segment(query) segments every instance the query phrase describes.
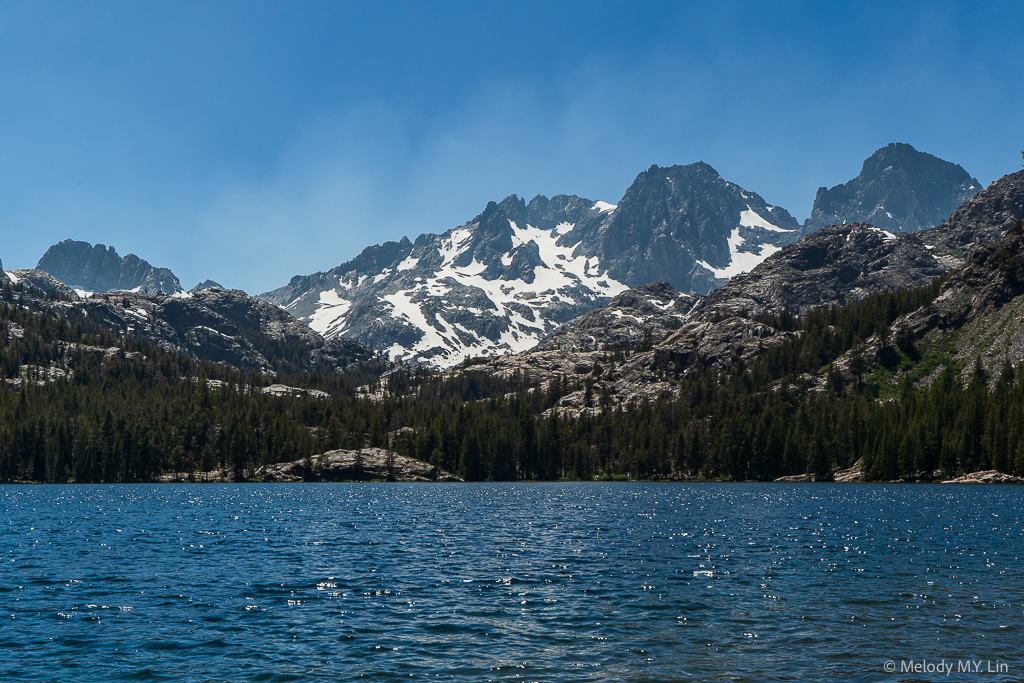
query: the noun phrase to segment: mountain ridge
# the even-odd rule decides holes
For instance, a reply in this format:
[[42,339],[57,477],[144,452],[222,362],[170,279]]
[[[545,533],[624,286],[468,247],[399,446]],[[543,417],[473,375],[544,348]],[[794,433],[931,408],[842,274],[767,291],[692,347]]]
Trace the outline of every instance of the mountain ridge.
[[743,269],[799,237],[800,225],[784,209],[768,205],[760,196],[727,181],[704,162],[684,166],[651,167],[639,175],[618,205],[569,195],[536,196],[528,202],[515,195],[490,203],[472,221],[440,234],[426,233],[415,239],[370,246],[353,259],[330,270],[292,278],[287,285],[259,296],[288,310],[326,336],[351,335],[387,352],[393,360],[410,360],[443,369],[462,361],[466,356],[515,353],[536,344],[544,335],[629,288],[660,279],[705,290],[724,282],[733,268]]
[[114,247],[67,239],[50,247],[39,260],[35,269],[48,272],[72,288],[89,292],[124,291],[143,291],[160,292],[173,295],[183,292],[179,280],[169,269],[154,267],[147,261],[133,254],[120,257]]

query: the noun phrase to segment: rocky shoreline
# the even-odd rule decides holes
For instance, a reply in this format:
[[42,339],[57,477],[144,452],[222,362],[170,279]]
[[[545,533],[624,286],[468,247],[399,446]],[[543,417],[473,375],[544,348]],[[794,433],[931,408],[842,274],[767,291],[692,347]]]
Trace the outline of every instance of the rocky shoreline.
[[459,482],[463,480],[426,462],[411,458],[380,448],[365,448],[357,450],[334,450],[302,460],[276,463],[258,468],[250,478],[239,477],[233,469],[219,469],[206,472],[170,473],[156,477],[158,483],[235,482],[246,481],[270,483],[303,482],[351,482],[382,481],[405,482]]
[[[870,482],[871,483],[930,483],[953,484],[1024,484],[1024,478],[1014,476],[994,470],[984,470],[965,474],[955,478],[942,480],[938,477],[930,482],[922,480],[918,482],[901,480]],[[823,483],[845,483],[866,482],[862,468],[862,461],[858,460],[851,468],[833,471],[833,478]],[[815,475],[809,474],[788,475],[775,479],[772,483],[813,483],[817,481]]]
[[970,473],[948,480],[941,482],[944,484],[1024,484],[1024,478],[1013,476],[994,470],[988,470]]

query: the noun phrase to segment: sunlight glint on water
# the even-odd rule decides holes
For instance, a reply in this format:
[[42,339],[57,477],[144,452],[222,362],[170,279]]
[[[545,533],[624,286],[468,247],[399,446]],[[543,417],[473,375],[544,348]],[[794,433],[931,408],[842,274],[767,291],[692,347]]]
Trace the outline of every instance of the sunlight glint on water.
[[[883,671],[884,661],[981,659],[1008,663],[1009,672],[985,675],[987,681],[1024,678],[1019,652],[1024,618],[1024,488],[998,487],[661,484],[500,484],[490,485],[317,484],[312,485],[0,486],[4,526],[0,550],[0,677],[4,680],[341,680],[362,676],[373,679],[593,681],[646,680],[915,680]],[[956,672],[945,680],[977,680]]]

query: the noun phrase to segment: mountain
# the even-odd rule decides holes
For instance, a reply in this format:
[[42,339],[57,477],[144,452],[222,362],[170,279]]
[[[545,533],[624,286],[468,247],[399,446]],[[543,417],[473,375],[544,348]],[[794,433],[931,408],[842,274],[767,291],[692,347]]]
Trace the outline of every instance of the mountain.
[[[918,235],[892,233],[864,224],[830,226],[776,252],[750,272],[734,278],[707,296],[683,294],[664,282],[630,290],[545,339],[533,349],[519,355],[487,359],[455,368],[452,372],[482,372],[501,377],[523,376],[547,385],[563,378],[590,379],[594,389],[606,392],[613,402],[674,395],[677,385],[664,374],[684,372],[691,367],[727,369],[738,363],[747,363],[793,336],[787,321],[820,307],[842,306],[875,293],[923,285],[944,271],[943,265]],[[584,394],[581,390],[562,398],[562,406],[581,408]]]
[[598,222],[585,223],[567,235],[568,240],[579,239],[581,252],[598,256],[612,276],[632,287],[656,281],[665,281],[682,291],[706,293],[732,276],[749,270],[784,245],[795,241],[800,235],[800,225],[785,209],[767,204],[760,196],[724,179],[709,164],[698,162],[687,166],[652,167],[637,176],[614,210],[609,212]]
[[570,196],[536,197],[528,203],[514,195],[494,203],[469,222],[439,235],[430,234],[367,248],[353,260],[325,272],[293,278],[288,285],[259,296],[281,306],[328,338],[351,336],[386,352],[394,360],[412,361],[440,368],[450,367],[470,356],[491,356],[527,350],[553,330],[632,287],[663,280],[685,291],[706,291],[754,265],[799,236],[800,226],[788,212],[725,180],[706,163],[664,168],[654,166],[639,175],[617,205]]
[[[957,358],[967,368],[978,358],[992,372],[1008,358],[1016,365],[1024,354],[1024,295],[1024,255],[1024,189],[1023,171],[1002,178],[965,202],[941,226],[921,233],[895,234],[867,224],[836,225],[817,231],[776,252],[748,273],[737,276],[707,296],[688,296],[663,283],[626,291],[611,302],[552,334],[532,350],[513,356],[479,360],[452,369],[450,373],[484,373],[493,377],[521,377],[549,386],[554,382],[585,381],[609,403],[675,395],[678,386],[673,377],[694,368],[726,369],[752,363],[766,351],[795,338],[796,317],[830,306],[841,307],[883,292],[904,291],[925,285],[942,273],[951,273],[937,301],[895,323],[888,336],[875,337],[857,352],[870,359],[891,360],[898,327],[903,326],[924,344],[932,343],[942,357]],[[561,406],[579,409],[587,405],[584,388],[561,397]],[[876,331],[870,328],[861,334],[864,339]]]
[[513,195],[498,203],[491,202],[474,220],[440,235],[424,234],[413,243],[406,239],[365,249],[358,257],[327,272],[293,278],[289,285],[260,296],[282,307],[328,338],[349,336],[386,351],[393,360],[413,360],[441,367],[457,363],[465,357],[521,351],[533,345],[542,335],[628,288],[610,276],[597,260],[574,251],[576,245],[564,239],[576,224],[610,210],[606,205],[572,196],[537,197],[528,204]]
[[981,189],[981,184],[960,166],[919,151],[905,143],[892,143],[878,150],[864,161],[860,174],[848,182],[829,189],[822,187],[817,192],[810,217],[805,222],[804,231],[808,233],[831,224],[862,222],[871,224],[893,232],[911,232],[937,226],[948,218],[952,211]]
[[36,268],[49,273],[71,287],[85,292],[136,291],[161,292],[167,294],[181,294],[183,290],[176,276],[167,268],[157,268],[132,253],[120,258],[114,248],[67,239],[50,247],[37,264]]
[[368,364],[380,369],[385,367],[367,347],[355,340],[342,338],[326,340],[281,309],[238,290],[209,289],[189,294],[168,295],[131,292],[108,292],[82,297],[54,277],[42,270],[21,270],[10,273],[11,289],[4,294],[14,301],[13,287],[17,287],[22,307],[73,326],[79,324],[92,329],[100,329],[120,340],[139,340],[153,343],[165,350],[184,355],[196,360],[203,359],[240,369],[257,371],[269,375],[305,371],[336,372]]

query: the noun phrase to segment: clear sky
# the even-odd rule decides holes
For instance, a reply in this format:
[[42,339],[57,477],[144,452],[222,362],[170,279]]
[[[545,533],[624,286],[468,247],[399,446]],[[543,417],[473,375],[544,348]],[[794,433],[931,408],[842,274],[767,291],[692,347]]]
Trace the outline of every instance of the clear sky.
[[1024,2],[763,2],[441,1],[389,2],[213,0],[49,2],[6,0],[0,7],[0,253],[5,269],[32,267],[48,246],[66,237],[111,245],[173,270],[187,289],[206,277],[256,294],[283,285],[294,275],[328,269],[349,259],[369,244],[453,228],[508,194],[574,194],[615,203],[637,174],[650,166],[708,162],[726,178],[806,219],[817,187],[848,181],[876,148],[898,140],[961,165],[985,184],[1020,167],[1024,125]]

